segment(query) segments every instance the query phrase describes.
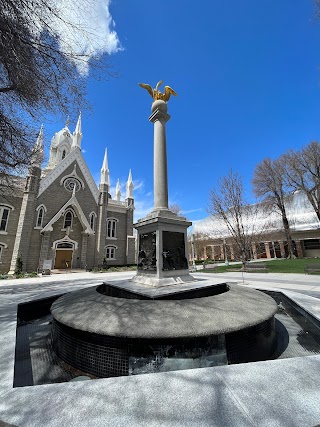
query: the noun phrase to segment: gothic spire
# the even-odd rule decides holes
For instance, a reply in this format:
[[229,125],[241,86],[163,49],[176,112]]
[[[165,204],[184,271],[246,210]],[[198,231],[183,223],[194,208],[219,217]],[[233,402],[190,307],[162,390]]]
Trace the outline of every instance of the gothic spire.
[[126,199],[131,198],[133,199],[133,191],[134,187],[132,177],[131,168],[129,171],[128,179],[126,185]]
[[122,200],[121,199],[120,181],[119,178],[116,185],[115,195],[115,199],[118,201]]
[[80,112],[75,130],[73,133],[73,140],[71,148],[72,149],[76,147],[81,148],[82,133],[81,118],[81,112]]
[[44,139],[43,130],[43,125],[41,125],[41,127],[31,154],[31,162],[33,166],[36,166],[41,167],[42,162],[43,160],[44,152],[43,137]]
[[109,171],[108,167],[107,148],[106,148],[103,162],[101,170],[101,173],[100,184],[105,184],[109,186],[110,184]]

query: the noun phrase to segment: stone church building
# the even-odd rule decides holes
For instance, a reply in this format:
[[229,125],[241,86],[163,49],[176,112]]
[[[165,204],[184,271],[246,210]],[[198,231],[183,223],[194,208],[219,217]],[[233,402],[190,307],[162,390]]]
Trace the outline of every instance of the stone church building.
[[133,217],[134,205],[132,176],[130,171],[127,183],[125,201],[121,200],[120,185],[118,180],[114,199],[110,194],[110,183],[107,154],[105,153],[102,165],[99,188],[97,186],[88,168],[81,152],[82,135],[80,114],[74,133],[72,135],[67,125],[53,136],[50,147],[49,161],[46,167],[42,170],[43,152],[43,129],[40,130],[30,161],[30,166],[26,178],[12,177],[9,183],[3,184],[0,199],[0,273],[14,273],[18,256],[22,258],[24,272],[40,271],[44,268],[59,269],[90,269],[105,264],[109,266],[131,264],[135,263],[135,239],[133,235]]

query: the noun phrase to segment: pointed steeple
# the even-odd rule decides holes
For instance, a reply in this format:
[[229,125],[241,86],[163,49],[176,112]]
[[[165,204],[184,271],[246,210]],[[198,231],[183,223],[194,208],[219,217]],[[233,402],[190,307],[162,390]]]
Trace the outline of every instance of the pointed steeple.
[[109,171],[108,167],[107,148],[106,148],[103,162],[101,170],[100,184],[105,184],[109,186],[110,184]]
[[44,155],[44,151],[43,138],[44,138],[43,131],[43,126],[42,124],[36,141],[32,151],[31,158],[31,164],[34,166],[41,167]]
[[81,150],[82,131],[81,120],[81,112],[80,112],[75,130],[73,133],[73,140],[72,144],[71,149],[73,149],[76,147],[80,148]]
[[122,200],[121,199],[120,181],[119,178],[116,185],[115,195],[115,199],[118,201]]
[[134,187],[132,177],[131,168],[129,171],[128,179],[126,185],[126,199],[130,198],[133,199],[133,191]]

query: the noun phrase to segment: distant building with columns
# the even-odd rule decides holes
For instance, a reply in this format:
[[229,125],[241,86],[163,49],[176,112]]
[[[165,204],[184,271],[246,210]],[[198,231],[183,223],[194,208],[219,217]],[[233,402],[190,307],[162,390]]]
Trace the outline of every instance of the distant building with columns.
[[[291,202],[287,204],[286,209],[294,245],[295,255],[300,258],[307,257],[320,257],[320,223],[310,203],[302,192],[297,192],[292,195]],[[195,237],[195,255],[196,259],[211,259],[217,261],[228,259],[233,260],[237,259],[236,247],[226,228],[213,217],[208,217],[194,224],[192,232]],[[274,212],[266,212],[262,205],[258,206],[258,216],[251,221],[257,221],[257,229],[264,230],[252,244],[252,248],[248,257],[252,259],[265,258],[284,258],[288,256],[288,245],[285,238],[280,215]]]
[[101,156],[102,164],[99,187],[95,183],[81,152],[82,131],[80,114],[73,134],[67,125],[53,136],[50,147],[49,160],[45,169],[40,168],[43,160],[43,128],[40,131],[31,157],[27,177],[12,176],[10,184],[2,183],[0,202],[0,273],[14,273],[16,266],[17,258],[21,256],[24,271],[41,271],[44,267],[54,269],[91,269],[102,265],[125,265],[135,263],[135,238],[133,234],[133,218],[134,204],[132,175],[130,170],[126,188],[124,201],[121,197],[120,184],[118,180],[114,199],[110,193],[110,181],[107,151]]

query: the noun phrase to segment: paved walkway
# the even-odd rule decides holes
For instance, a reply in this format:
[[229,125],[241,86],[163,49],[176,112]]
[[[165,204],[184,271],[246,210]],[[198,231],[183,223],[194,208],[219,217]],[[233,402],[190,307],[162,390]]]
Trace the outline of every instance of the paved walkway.
[[[242,284],[252,287],[263,286],[270,288],[284,289],[306,294],[320,298],[320,275],[291,274],[283,273],[253,273],[231,272],[229,273],[192,273],[193,277],[211,279],[216,283],[227,282]],[[57,288],[62,289],[70,287],[70,284],[77,286],[93,285],[105,281],[112,281],[130,279],[136,273],[133,271],[125,272],[96,273],[86,272],[59,274],[34,278],[10,279],[0,280],[0,293],[11,293],[23,292],[29,290],[34,292],[40,290],[45,290]]]
[[[0,426],[9,425],[23,427],[145,427],[254,427],[313,427],[320,423],[320,356],[312,356],[244,364],[126,377],[104,379],[27,387],[13,388],[17,303],[66,292],[107,281],[122,280],[132,277],[133,272],[96,274],[92,273],[62,274],[48,277],[0,281]],[[320,276],[308,276],[292,274],[276,274],[244,273],[244,286],[273,289],[280,288],[288,294],[309,305],[310,309],[320,311],[320,301],[304,294],[320,297]],[[213,282],[242,282],[242,273],[225,273],[211,274],[195,273],[196,278],[210,277]]]
[[201,273],[193,274],[197,277],[205,276],[206,278],[211,277],[218,279],[219,277],[225,281],[235,282],[241,284],[247,285],[251,287],[263,286],[267,288],[275,288],[289,290],[309,295],[315,297],[320,298],[320,275],[291,274],[287,273],[253,273],[231,272],[229,273]]

